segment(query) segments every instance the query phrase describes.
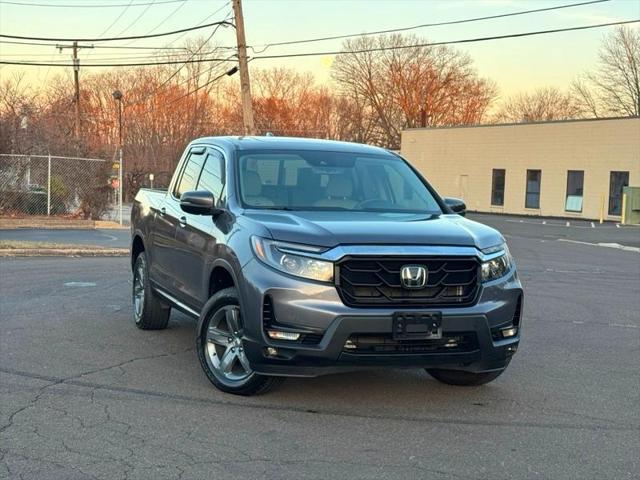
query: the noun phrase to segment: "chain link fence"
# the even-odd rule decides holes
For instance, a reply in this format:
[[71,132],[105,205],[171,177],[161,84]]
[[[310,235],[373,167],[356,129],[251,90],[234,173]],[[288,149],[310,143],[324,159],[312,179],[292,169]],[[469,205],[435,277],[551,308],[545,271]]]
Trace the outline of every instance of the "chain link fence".
[[0,154],[0,216],[17,218],[35,216],[98,220],[103,219],[115,220],[119,218],[119,184],[117,175],[119,164],[102,159],[71,157],[48,155],[28,155]]

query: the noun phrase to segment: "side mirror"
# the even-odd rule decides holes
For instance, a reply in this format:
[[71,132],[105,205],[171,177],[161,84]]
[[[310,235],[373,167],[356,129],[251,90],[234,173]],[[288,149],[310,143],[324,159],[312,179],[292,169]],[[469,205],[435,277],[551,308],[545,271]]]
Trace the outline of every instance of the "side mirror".
[[466,205],[463,200],[451,197],[447,197],[443,199],[445,203],[452,211],[452,212],[460,215],[465,217],[466,211]]
[[222,213],[222,209],[217,208],[215,205],[215,199],[213,194],[208,191],[189,191],[182,194],[180,198],[180,207],[184,212],[199,215],[209,215],[216,216]]

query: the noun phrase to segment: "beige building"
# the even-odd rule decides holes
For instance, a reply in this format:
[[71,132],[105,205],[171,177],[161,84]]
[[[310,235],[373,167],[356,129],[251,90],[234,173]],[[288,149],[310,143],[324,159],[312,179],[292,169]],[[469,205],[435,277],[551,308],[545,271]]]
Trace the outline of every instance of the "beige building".
[[411,129],[403,131],[401,149],[402,155],[421,171],[442,196],[462,197],[470,211],[597,219],[604,207],[604,219],[620,221],[623,186],[640,186],[640,118],[630,118],[600,119],[483,126]]

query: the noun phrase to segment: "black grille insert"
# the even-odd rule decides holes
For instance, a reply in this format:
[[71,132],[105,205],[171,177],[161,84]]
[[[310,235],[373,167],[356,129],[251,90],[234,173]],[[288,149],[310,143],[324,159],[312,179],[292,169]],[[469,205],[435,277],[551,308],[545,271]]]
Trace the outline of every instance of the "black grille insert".
[[[480,265],[476,257],[348,257],[337,264],[337,288],[345,305],[356,307],[423,307],[468,306],[475,302],[479,286],[478,278]],[[406,265],[421,265],[427,268],[427,283],[423,289],[406,289],[401,284],[401,268]]]
[[394,340],[391,334],[351,334],[343,349],[343,352],[367,354],[378,354],[435,353],[443,353],[470,352],[478,349],[478,341],[475,332],[464,332],[446,333],[446,331],[441,339],[403,340]]

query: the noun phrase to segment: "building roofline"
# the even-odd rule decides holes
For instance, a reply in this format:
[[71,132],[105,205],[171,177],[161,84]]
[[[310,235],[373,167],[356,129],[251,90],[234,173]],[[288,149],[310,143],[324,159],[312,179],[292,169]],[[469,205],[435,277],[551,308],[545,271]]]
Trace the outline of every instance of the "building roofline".
[[427,131],[453,129],[485,128],[496,127],[517,126],[542,125],[564,123],[593,122],[601,121],[624,120],[639,120],[640,116],[621,116],[617,117],[604,117],[596,118],[576,119],[556,120],[546,121],[524,122],[501,123],[493,124],[460,125],[428,127],[420,127],[406,128],[402,130],[403,132],[408,131],[414,131],[423,130]]

